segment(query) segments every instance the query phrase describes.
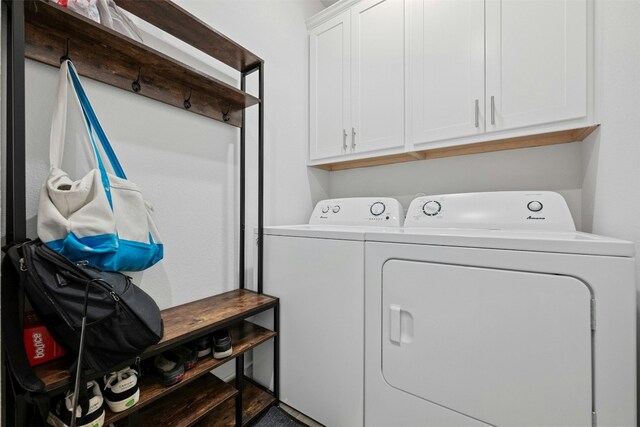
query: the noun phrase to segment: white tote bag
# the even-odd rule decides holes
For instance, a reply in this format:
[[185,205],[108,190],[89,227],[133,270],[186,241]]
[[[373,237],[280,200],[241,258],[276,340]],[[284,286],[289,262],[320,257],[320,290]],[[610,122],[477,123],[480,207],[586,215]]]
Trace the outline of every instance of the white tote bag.
[[[102,269],[112,271],[137,271],[146,269],[163,258],[163,246],[151,216],[152,208],[143,198],[138,186],[128,180],[86,96],[71,61],[64,61],[60,68],[57,104],[54,109],[50,140],[50,173],[41,191],[37,226],[39,238],[50,247],[75,262],[85,261]],[[89,138],[82,139],[89,144],[95,163],[87,174],[77,180],[72,179],[62,168],[68,110],[82,115]],[[108,173],[100,149],[104,152],[114,173]],[[74,108],[67,109],[69,86],[71,90],[71,103]]]

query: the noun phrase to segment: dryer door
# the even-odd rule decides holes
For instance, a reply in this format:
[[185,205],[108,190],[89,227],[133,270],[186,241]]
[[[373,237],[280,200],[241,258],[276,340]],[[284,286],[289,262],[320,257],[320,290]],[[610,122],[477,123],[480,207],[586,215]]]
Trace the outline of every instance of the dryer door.
[[392,387],[495,426],[591,426],[592,401],[591,294],[586,284],[572,277],[391,259],[383,267],[383,301],[382,374]]

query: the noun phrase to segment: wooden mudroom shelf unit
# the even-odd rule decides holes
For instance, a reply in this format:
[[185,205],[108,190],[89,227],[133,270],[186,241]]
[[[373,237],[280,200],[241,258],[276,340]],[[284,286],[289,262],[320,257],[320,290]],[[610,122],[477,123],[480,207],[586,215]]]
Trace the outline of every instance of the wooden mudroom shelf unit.
[[[240,425],[248,423],[278,401],[279,386],[278,375],[279,353],[278,349],[279,299],[262,294],[264,161],[264,62],[259,57],[208,26],[197,18],[168,0],[135,1],[131,0],[115,0],[118,5],[151,24],[193,46],[240,73],[239,88],[227,84],[151,48],[46,0],[2,0],[7,19],[7,68],[5,180],[6,184],[6,243],[17,243],[26,239],[25,57],[57,67],[63,55],[72,59],[80,75],[240,128],[239,203],[239,221],[238,240],[245,243],[246,193],[246,156],[245,107],[258,105],[257,144],[258,170],[257,190],[258,206],[257,292],[245,290],[245,246],[240,244],[238,256],[238,289],[161,311],[165,327],[164,339],[141,354],[141,359],[147,359],[169,349],[209,334],[218,329],[229,328],[233,341],[233,354],[222,360],[203,358],[186,375],[182,382],[170,387],[162,387],[147,375],[140,379],[141,399],[135,407],[118,414],[107,412],[106,424],[135,425]],[[244,352],[270,340],[274,340],[274,386],[272,392],[244,377]],[[38,366],[35,371],[45,384],[45,391],[51,395],[65,391],[70,386],[69,361],[64,359]],[[10,375],[6,375],[3,354],[2,425],[9,425],[13,408],[6,400],[13,398]],[[229,360],[235,360],[235,380],[227,384],[208,373]],[[272,310],[274,329],[268,330],[245,320],[249,317],[268,310]],[[257,71],[258,96],[245,93],[247,76]]]
[[[233,354],[225,359],[215,359],[209,356],[199,360],[194,368],[186,372],[183,381],[168,387],[162,386],[154,376],[143,375],[140,380],[140,400],[135,407],[120,413],[113,413],[107,410],[105,425],[127,418],[135,412],[140,411],[140,425],[161,425],[174,426],[180,423],[160,423],[148,424],[149,419],[155,420],[163,414],[167,420],[181,419],[182,425],[191,425],[183,420],[189,420],[190,416],[199,414],[193,422],[198,420],[228,399],[237,395],[238,390],[209,374],[210,371],[233,359],[242,355],[247,351],[275,337],[277,333],[242,319],[275,308],[279,299],[242,289],[238,289],[161,311],[166,328],[163,340],[146,350],[139,358],[144,360],[178,345],[184,344],[223,327],[228,327],[232,337],[233,345]],[[71,380],[68,369],[71,362],[65,358],[36,367],[35,371],[45,384],[45,391],[52,395],[64,391],[70,386]],[[249,412],[243,410],[243,419],[249,419],[251,413],[259,413],[275,402],[275,397],[262,389],[251,391],[250,396],[243,396],[243,400],[247,400]],[[188,405],[177,404],[183,399],[187,399],[193,390],[208,397],[195,399]],[[144,415],[152,410],[155,415]],[[217,396],[216,389],[220,389],[221,395]]]

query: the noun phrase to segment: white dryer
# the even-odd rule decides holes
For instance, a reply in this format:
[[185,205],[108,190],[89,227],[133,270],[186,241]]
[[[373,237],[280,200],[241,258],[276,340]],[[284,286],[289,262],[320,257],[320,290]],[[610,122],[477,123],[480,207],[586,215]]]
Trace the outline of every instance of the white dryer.
[[365,310],[365,426],[577,426],[636,426],[636,360],[634,258],[634,245],[629,242],[576,232],[566,203],[559,194],[547,192],[497,192],[420,197],[411,203],[402,232],[366,233]]
[[[397,228],[404,222],[404,210],[397,200],[389,198],[346,198],[320,201],[316,206],[307,225],[264,227],[264,267],[263,292],[280,297],[280,400],[319,422],[328,426],[363,426],[364,411],[364,235],[368,231]],[[270,378],[264,378],[265,364],[260,364],[260,369],[254,369],[254,377],[267,384]],[[256,363],[264,358],[258,351]]]

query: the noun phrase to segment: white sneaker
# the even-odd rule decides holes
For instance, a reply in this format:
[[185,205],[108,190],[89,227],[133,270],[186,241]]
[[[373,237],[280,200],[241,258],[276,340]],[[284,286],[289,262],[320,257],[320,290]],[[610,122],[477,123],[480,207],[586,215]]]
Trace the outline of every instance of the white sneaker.
[[130,408],[136,404],[139,400],[138,373],[130,367],[127,367],[122,370],[105,375],[103,379],[104,383],[104,397],[107,404],[112,412],[121,412]]
[[[89,400],[89,407],[87,413],[83,415],[81,405],[76,406],[76,423],[77,427],[102,427],[104,423],[105,417],[104,400],[97,381],[91,381],[86,384]],[[51,402],[52,406],[47,419],[47,423],[51,426],[58,427],[68,427],[71,425],[73,394],[70,390],[64,395],[60,395],[53,398]]]

